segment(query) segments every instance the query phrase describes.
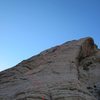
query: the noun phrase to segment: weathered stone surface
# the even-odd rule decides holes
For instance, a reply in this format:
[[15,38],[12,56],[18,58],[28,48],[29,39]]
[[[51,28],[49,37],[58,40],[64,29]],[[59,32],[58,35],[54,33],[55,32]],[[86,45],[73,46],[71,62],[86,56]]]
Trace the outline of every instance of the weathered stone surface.
[[89,38],[85,38],[78,40],[70,41],[63,44],[59,46],[57,46],[42,52],[38,55],[32,57],[28,59],[23,61],[14,67],[10,69],[0,72],[0,100],[100,100],[100,51],[95,44],[92,38],[88,37]]

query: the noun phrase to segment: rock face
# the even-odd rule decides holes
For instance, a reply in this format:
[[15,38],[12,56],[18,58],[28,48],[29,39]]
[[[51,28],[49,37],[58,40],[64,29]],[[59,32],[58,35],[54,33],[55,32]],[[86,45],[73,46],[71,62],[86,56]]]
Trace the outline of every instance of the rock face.
[[92,38],[91,37],[87,37],[79,40],[75,40],[67,42],[59,46],[54,47],[45,51],[40,53],[40,54],[23,61],[14,67],[10,69],[0,72],[0,100],[100,100],[100,51],[95,44]]

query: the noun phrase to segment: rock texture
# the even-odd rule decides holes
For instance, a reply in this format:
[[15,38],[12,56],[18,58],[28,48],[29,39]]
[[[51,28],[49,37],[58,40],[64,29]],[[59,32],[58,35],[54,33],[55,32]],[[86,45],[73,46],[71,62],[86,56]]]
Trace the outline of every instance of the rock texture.
[[79,40],[75,40],[67,42],[59,46],[54,47],[45,51],[40,53],[40,54],[23,61],[14,67],[10,69],[0,72],[0,100],[100,100],[100,51],[95,44],[92,38],[90,37],[86,37],[88,38],[83,38]]

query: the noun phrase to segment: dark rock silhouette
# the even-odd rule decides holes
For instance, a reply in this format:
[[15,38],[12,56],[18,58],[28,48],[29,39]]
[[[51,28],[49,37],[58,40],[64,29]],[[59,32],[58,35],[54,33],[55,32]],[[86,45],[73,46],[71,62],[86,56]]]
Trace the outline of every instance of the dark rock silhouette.
[[86,37],[88,38],[83,38],[79,40],[75,40],[67,42],[59,46],[57,46],[42,52],[38,55],[32,57],[28,59],[23,61],[14,67],[4,71],[0,72],[0,100],[100,100],[100,51],[95,44],[93,39],[90,37]]

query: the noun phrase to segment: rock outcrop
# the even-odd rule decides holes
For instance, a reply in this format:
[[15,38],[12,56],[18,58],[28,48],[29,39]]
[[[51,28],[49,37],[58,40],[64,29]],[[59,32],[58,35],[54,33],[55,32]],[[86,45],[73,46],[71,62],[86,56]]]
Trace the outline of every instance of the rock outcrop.
[[100,51],[95,44],[93,39],[91,37],[87,37],[79,40],[75,40],[67,42],[59,46],[57,46],[42,52],[39,54],[28,59],[23,61],[14,67],[10,69],[0,72],[0,100],[100,100]]

